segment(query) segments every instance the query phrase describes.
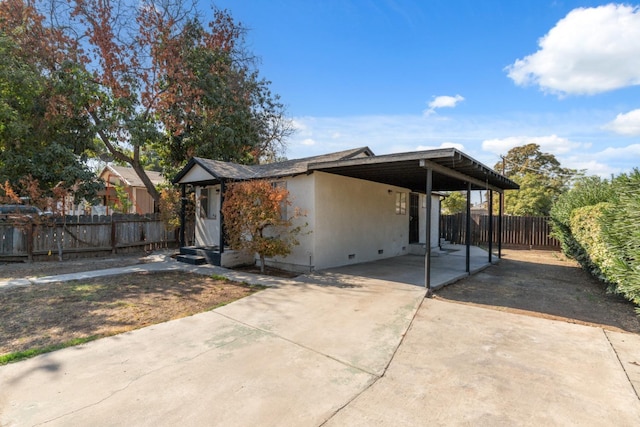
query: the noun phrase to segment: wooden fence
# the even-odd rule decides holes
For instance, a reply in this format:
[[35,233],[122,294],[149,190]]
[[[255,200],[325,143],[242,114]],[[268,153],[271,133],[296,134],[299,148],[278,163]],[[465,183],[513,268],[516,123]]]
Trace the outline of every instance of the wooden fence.
[[[554,250],[560,248],[560,242],[550,236],[551,228],[548,217],[537,217],[503,216],[502,221],[502,246],[523,247]],[[440,225],[440,237],[452,243],[461,244],[466,244],[466,214],[461,214],[441,216]],[[487,246],[489,241],[489,215],[471,215],[471,244]],[[494,215],[492,227],[494,244],[498,243],[499,233],[498,224],[499,218]]]
[[[0,223],[0,261],[21,260],[63,259],[94,256],[107,253],[121,253],[138,250],[153,250],[162,248],[175,247],[179,244],[177,229],[167,229],[164,223],[156,216],[123,215],[119,216],[86,216],[59,218],[38,223],[24,223],[20,224]],[[190,241],[194,233],[192,223],[187,225],[185,234]]]

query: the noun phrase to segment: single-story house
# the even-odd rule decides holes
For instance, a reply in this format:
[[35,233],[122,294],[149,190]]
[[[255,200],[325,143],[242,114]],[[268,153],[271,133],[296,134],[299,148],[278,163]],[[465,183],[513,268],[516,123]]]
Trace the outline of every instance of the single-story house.
[[[157,207],[154,200],[149,193],[141,179],[138,176],[133,168],[108,164],[101,172],[98,177],[105,182],[105,189],[99,194],[102,198],[105,214],[111,214],[112,206],[117,203],[116,186],[121,186],[126,192],[131,205],[127,213],[147,214],[157,212]],[[160,173],[155,171],[145,171],[154,185],[158,185],[164,182],[164,179]]]
[[[438,246],[439,191],[454,190],[481,190],[502,192],[506,189],[518,189],[517,184],[454,148],[375,156],[368,146],[329,154],[260,165],[243,165],[195,157],[176,175],[173,182],[180,185],[184,196],[188,185],[196,191],[196,247],[207,248],[216,254],[210,261],[217,265],[230,266],[247,260],[225,247],[223,219],[221,213],[226,183],[256,179],[266,179],[287,187],[294,205],[307,212],[307,216],[298,220],[308,224],[307,233],[299,238],[300,243],[289,256],[268,259],[268,264],[295,271],[310,271],[408,254],[416,248],[423,248],[427,262],[431,254],[431,249]],[[184,246],[184,235],[180,242]]]

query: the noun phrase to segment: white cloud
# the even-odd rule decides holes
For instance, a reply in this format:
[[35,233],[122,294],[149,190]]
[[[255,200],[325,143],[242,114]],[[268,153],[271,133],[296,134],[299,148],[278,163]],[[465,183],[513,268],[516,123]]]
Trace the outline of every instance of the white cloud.
[[454,148],[460,151],[464,151],[464,145],[459,143],[448,142],[444,142],[438,146],[432,145],[420,145],[416,147],[416,151],[430,150],[444,148]]
[[605,128],[613,131],[619,134],[635,136],[640,135],[640,109],[636,109],[624,114],[618,114],[614,120],[606,125]]
[[539,50],[507,67],[508,75],[517,85],[537,85],[544,91],[561,95],[574,94],[594,94],[629,86],[640,84],[640,11],[637,6],[609,4],[593,8],[582,8],[574,9],[543,37],[539,41]]
[[609,147],[596,154],[598,158],[611,160],[612,159],[616,160],[619,159],[627,159],[635,163],[636,167],[640,167],[640,144],[633,144],[623,147]]
[[547,152],[555,155],[564,154],[581,147],[587,147],[588,144],[573,142],[565,138],[559,137],[556,135],[550,135],[548,136],[539,136],[535,137],[525,136],[515,136],[499,139],[491,139],[482,141],[482,149],[498,155],[506,154],[512,148],[529,144],[539,144],[541,152]]
[[531,143],[539,144],[543,152],[554,154],[564,168],[586,169],[588,174],[595,174],[606,178],[611,175],[629,171],[635,167],[640,167],[640,143],[629,145],[628,137],[603,132],[601,124],[613,117],[613,113],[572,112],[565,114],[542,115],[480,116],[460,116],[448,121],[432,120],[419,115],[328,117],[300,117],[295,119],[305,131],[294,134],[287,143],[287,156],[292,159],[324,154],[368,145],[377,155],[453,147],[489,166],[496,164],[511,148]]
[[591,153],[577,152],[571,153],[565,158],[559,158],[563,166],[580,170],[586,170],[588,175],[597,175],[603,178],[609,178],[613,175],[617,175],[624,172],[628,172],[635,167],[640,166],[640,144],[630,144],[632,145],[617,147],[608,147],[600,151]]
[[435,110],[441,108],[453,108],[460,102],[464,101],[465,98],[458,94],[454,96],[445,96],[447,95],[439,96],[434,96],[432,101],[428,103],[428,109],[423,112],[425,116],[435,113]]

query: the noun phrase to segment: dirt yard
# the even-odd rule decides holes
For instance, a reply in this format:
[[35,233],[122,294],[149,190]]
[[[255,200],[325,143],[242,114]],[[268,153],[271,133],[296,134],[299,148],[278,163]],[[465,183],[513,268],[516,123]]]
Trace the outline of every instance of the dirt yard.
[[640,333],[640,318],[634,309],[634,305],[620,296],[608,293],[605,286],[585,272],[573,261],[568,259],[558,252],[527,250],[503,250],[503,258],[498,264],[436,292],[436,297],[457,302],[479,305],[495,309],[588,325],[600,326],[607,329]]
[[[80,338],[108,336],[209,310],[249,295],[263,288],[200,275],[182,272],[158,272],[97,278],[93,279],[24,287],[0,288],[0,355],[31,349],[58,345]],[[38,272],[43,265],[22,264],[22,277],[33,276],[34,266]],[[62,268],[64,263],[46,263],[57,265],[56,273],[71,272]],[[78,271],[75,262],[69,265],[71,271]],[[96,265],[85,261],[85,271],[88,265]]]

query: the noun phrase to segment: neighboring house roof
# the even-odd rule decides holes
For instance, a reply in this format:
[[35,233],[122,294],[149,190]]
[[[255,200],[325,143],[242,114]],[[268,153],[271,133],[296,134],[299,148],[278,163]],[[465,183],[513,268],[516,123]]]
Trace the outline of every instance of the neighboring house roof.
[[244,180],[266,178],[272,178],[297,175],[308,172],[308,165],[311,163],[342,160],[373,156],[373,152],[367,147],[352,149],[323,155],[258,165],[244,165],[233,163],[207,159],[198,157],[193,157],[189,162],[178,174],[172,181],[177,184],[188,172],[193,166],[198,165],[208,172],[214,179]]
[[[466,190],[470,184],[472,190],[481,190],[488,189],[500,191],[510,189],[520,189],[516,183],[458,150],[451,148],[375,156],[368,147],[355,149],[324,155],[262,165],[242,165],[193,157],[174,179],[173,183],[203,184],[225,180],[244,180],[264,178],[275,178],[319,171],[407,188],[413,191],[427,193],[426,169],[432,170],[432,191]],[[193,167],[199,167],[204,173],[187,176]]]
[[[132,187],[146,187],[132,167],[127,167],[108,164],[103,170],[100,175],[105,181],[108,181],[108,175],[110,174],[118,177],[124,185]],[[146,170],[146,172],[152,183],[156,185],[163,183],[164,179],[160,172]]]

